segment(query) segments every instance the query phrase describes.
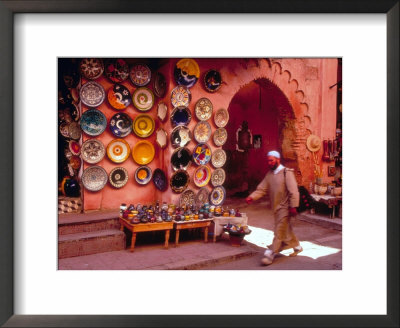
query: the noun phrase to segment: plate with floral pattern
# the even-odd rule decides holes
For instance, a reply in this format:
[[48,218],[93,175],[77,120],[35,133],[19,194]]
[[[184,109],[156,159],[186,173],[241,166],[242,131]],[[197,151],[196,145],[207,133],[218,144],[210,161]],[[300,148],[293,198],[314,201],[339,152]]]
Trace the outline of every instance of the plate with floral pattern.
[[191,163],[192,158],[191,155],[190,151],[185,147],[181,147],[176,149],[173,153],[171,157],[171,164],[173,169],[176,170],[183,169],[187,169]]
[[202,187],[206,186],[209,182],[211,177],[211,171],[209,167],[205,165],[200,165],[202,166],[197,167],[194,173],[194,182],[197,187]]
[[107,120],[105,116],[102,112],[97,109],[89,109],[82,114],[80,121],[80,125],[83,132],[90,136],[97,136],[103,133],[107,126]]
[[112,169],[109,175],[109,181],[112,186],[117,189],[121,188],[126,185],[129,179],[129,175],[127,170],[123,167],[114,167],[116,168]]
[[151,72],[150,68],[146,65],[142,63],[137,63],[133,65],[132,66],[130,70],[130,79],[133,84],[140,87],[147,85],[150,82],[151,78]]
[[212,165],[216,168],[220,168],[225,164],[226,160],[226,154],[224,150],[223,149],[219,149],[215,151],[214,152],[211,159],[211,161]]
[[104,158],[105,154],[105,150],[104,146],[100,140],[96,139],[88,139],[82,144],[81,151],[81,156],[84,161],[90,164],[95,164],[99,162]]
[[148,111],[151,109],[154,103],[154,96],[153,92],[149,89],[145,87],[140,87],[135,90],[132,96],[133,103],[136,108],[140,111],[144,111],[142,112]]
[[102,60],[103,59],[95,58],[85,58],[81,60],[80,65],[80,71],[82,76],[87,79],[93,80],[97,79],[103,74],[104,70],[104,64]]
[[82,177],[82,181],[83,185],[87,190],[92,191],[98,191],[104,188],[108,180],[108,177],[107,173],[104,168],[103,168],[99,166],[90,166],[83,171]]
[[123,59],[109,59],[105,61],[104,66],[105,64],[104,75],[113,83],[121,83],[126,80],[129,76],[129,66],[125,60]]
[[207,164],[210,160],[212,156],[211,150],[209,146],[207,144],[203,144],[201,143],[197,145],[196,146],[193,151],[193,155],[192,155],[194,162],[198,165],[203,165]]
[[176,193],[181,193],[185,190],[188,185],[190,181],[190,179],[189,175],[186,170],[178,170],[173,173],[170,180],[170,185],[172,190]]
[[172,112],[170,117],[171,121],[171,125],[174,127],[178,126],[183,125],[187,126],[189,123],[191,119],[191,114],[189,108],[182,106],[180,107],[176,107]]
[[221,146],[225,144],[227,140],[227,130],[224,128],[219,128],[215,130],[213,137],[214,144],[217,146]]
[[145,185],[149,183],[152,177],[152,171],[150,167],[146,166],[141,166],[137,168],[135,172],[135,178],[136,182],[142,185]]
[[203,206],[204,204],[209,202],[209,195],[210,193],[207,187],[201,187],[195,196],[195,205],[199,208]]
[[212,69],[208,71],[207,71],[204,76],[204,85],[205,87],[208,92],[215,92],[220,88],[222,84],[222,80],[221,75],[217,70]]
[[84,84],[83,84],[80,90],[80,96],[81,102],[85,105],[89,107],[97,107],[102,104],[105,98],[105,91],[102,85],[94,81],[90,81]]
[[219,169],[214,170],[211,176],[211,183],[214,187],[222,185],[225,181],[226,175],[225,171],[221,168],[217,168]]
[[107,95],[109,104],[115,109],[119,110],[123,110],[127,108],[131,103],[132,99],[131,100],[131,95],[128,89],[124,85],[116,83],[109,90]]
[[178,61],[175,66],[174,71],[174,77],[177,84],[190,88],[196,83],[199,78],[200,74],[200,70],[197,62],[193,59],[184,58]]
[[113,115],[110,120],[109,125],[110,130],[116,137],[121,138],[128,136],[132,131],[132,120],[128,114],[124,113],[118,113],[114,115]]
[[154,90],[155,95],[160,98],[163,98],[166,92],[167,88],[167,83],[165,78],[163,74],[159,72],[158,71],[155,75],[153,84]]
[[185,205],[187,207],[191,207],[189,206],[194,205],[195,194],[193,190],[187,189],[181,194],[179,201],[179,206],[182,207]]
[[171,95],[171,102],[173,106],[174,107],[178,107],[182,106],[186,107],[189,105],[191,98],[191,94],[188,88],[184,86],[177,86],[172,90]]
[[132,150],[132,156],[135,162],[140,165],[146,165],[150,163],[153,159],[155,155],[155,150],[153,144],[146,140],[142,140],[135,144]]
[[223,108],[221,108],[217,110],[214,115],[214,121],[217,127],[221,128],[226,126],[229,120],[229,114],[227,110]]
[[187,146],[186,145],[192,140],[191,132],[189,128],[185,126],[178,126],[173,129],[173,130],[171,134],[171,143],[174,148]]
[[107,155],[110,160],[115,163],[121,163],[123,162],[129,157],[130,153],[130,147],[128,143],[123,139],[114,139],[108,144],[107,149]]
[[226,197],[226,192],[224,187],[222,186],[217,186],[211,191],[210,196],[210,203],[215,206],[217,206],[222,205]]
[[211,135],[211,127],[209,123],[205,121],[201,121],[196,124],[196,125],[193,132],[195,140],[200,143],[206,143],[209,139]]
[[139,114],[135,119],[133,123],[133,130],[135,134],[139,137],[144,138],[149,137],[154,131],[155,127],[155,123],[153,119],[150,115],[144,114]]
[[201,121],[205,121],[209,119],[212,116],[213,106],[211,102],[208,98],[201,98],[196,102],[195,109],[195,113],[197,118]]

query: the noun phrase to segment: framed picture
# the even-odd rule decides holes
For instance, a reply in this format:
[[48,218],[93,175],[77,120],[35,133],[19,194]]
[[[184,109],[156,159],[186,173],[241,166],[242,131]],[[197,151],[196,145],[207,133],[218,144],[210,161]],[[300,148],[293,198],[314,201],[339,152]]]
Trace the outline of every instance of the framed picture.
[[[111,326],[166,326],[187,327],[199,325],[208,326],[318,326],[322,327],[331,325],[344,326],[398,326],[398,237],[385,231],[398,231],[398,155],[400,147],[397,136],[399,126],[398,117],[399,1],[305,2],[287,1],[253,2],[245,1],[189,3],[181,1],[164,2],[160,1],[54,1],[46,0],[30,2],[18,1],[0,1],[0,34],[2,73],[0,77],[0,105],[2,109],[0,148],[4,155],[0,158],[1,170],[0,268],[0,324],[7,326],[65,326],[76,327]],[[216,278],[216,272],[152,272],[135,273],[107,272],[113,279],[107,296],[101,292],[101,281],[97,280],[100,273],[85,272],[59,273],[53,265],[56,249],[47,254],[48,238],[38,230],[37,241],[32,246],[39,250],[35,258],[21,259],[21,240],[29,238],[22,223],[29,217],[29,224],[56,231],[55,188],[56,170],[53,157],[44,155],[36,147],[57,148],[52,139],[52,126],[45,125],[47,113],[53,110],[56,94],[55,79],[56,56],[48,61],[49,70],[40,65],[27,67],[21,59],[25,54],[12,49],[35,49],[36,55],[46,58],[45,47],[54,47],[50,40],[44,38],[32,48],[31,39],[24,32],[41,35],[42,22],[51,16],[54,21],[68,19],[74,22],[67,31],[53,30],[61,45],[57,56],[75,56],[92,53],[89,46],[73,50],[73,45],[84,40],[97,40],[97,33],[102,34],[101,25],[111,21],[117,30],[124,30],[127,14],[135,14],[151,37],[147,39],[148,44],[157,43],[152,54],[146,54],[143,47],[135,47],[137,56],[206,56],[218,48],[224,48],[222,55],[239,56],[250,56],[254,46],[261,43],[265,56],[322,56],[328,54],[341,57],[342,51],[329,46],[331,33],[318,40],[318,47],[313,54],[305,51],[315,40],[310,30],[303,30],[305,22],[312,18],[311,13],[336,14],[380,14],[381,22],[373,22],[371,27],[387,34],[387,38],[372,47],[383,48],[387,53],[387,72],[380,72],[387,84],[387,115],[381,115],[386,131],[380,131],[379,136],[387,140],[387,194],[375,202],[387,207],[387,226],[373,229],[370,220],[364,220],[365,228],[385,236],[381,245],[387,250],[387,258],[376,258],[380,265],[373,265],[380,275],[387,276],[387,290],[382,290],[365,265],[365,253],[352,257],[344,271],[333,280],[341,280],[345,276],[359,292],[350,293],[342,288],[338,291],[323,283],[330,279],[324,272],[319,272],[316,281],[298,272],[284,272],[289,281],[308,281],[300,286],[289,286],[294,288],[302,306],[307,306],[309,311],[317,310],[318,304],[312,307],[308,297],[316,292],[316,286],[327,291],[322,298],[314,298],[321,306],[332,301],[332,306],[340,306],[350,298],[365,297],[364,290],[375,291],[371,296],[387,301],[386,314],[380,306],[378,313],[335,313],[330,306],[318,308],[319,313],[304,312],[290,304],[280,303],[270,311],[274,297],[281,298],[281,294],[269,293],[264,283],[268,278],[278,282],[279,278],[271,269],[251,277],[246,271],[230,275],[224,273],[222,282],[239,285],[247,292],[240,297],[240,304],[248,304],[237,310],[236,291],[222,286],[223,292],[215,298]],[[236,14],[242,14],[246,25],[239,34],[225,39],[214,33],[221,25],[210,23],[217,13],[233,13],[233,16],[220,15],[218,22],[234,26],[238,21]],[[18,94],[19,88],[26,90],[25,80],[20,78],[28,68],[47,79],[40,92]],[[193,38],[181,40],[168,38],[163,27],[166,22],[176,24],[178,32],[187,25]],[[138,291],[132,297],[122,285],[123,280],[137,281],[142,285],[156,284],[164,287]],[[284,44],[283,38],[271,47],[271,37],[290,29],[292,53],[275,50]],[[33,267],[39,272],[49,272],[56,280],[38,281],[26,276]],[[85,300],[85,306],[60,315],[59,309],[63,297],[71,306]],[[192,22],[203,18],[206,23],[202,32],[208,36],[197,41]],[[121,293],[129,294],[129,310],[119,311],[118,306]],[[360,34],[373,15],[353,20],[347,27],[360,25]],[[268,33],[260,33],[258,24],[264,21],[275,22],[274,28]],[[365,66],[359,71],[351,70],[344,55],[344,67],[362,82]],[[351,152],[344,151],[344,162],[359,152],[356,143],[350,143]],[[27,290],[42,300],[34,304],[24,301]],[[74,25],[84,13],[101,13],[101,16],[88,15],[78,29]],[[28,138],[26,119],[35,119],[35,128]],[[114,56],[115,50],[103,41],[104,56]],[[21,113],[21,107],[34,98],[34,109]],[[375,111],[366,111],[362,113],[372,113],[363,118],[363,122],[377,120]],[[109,311],[99,311],[96,299],[110,305]],[[349,234],[350,229],[343,232],[350,241],[358,240],[360,234]],[[343,41],[341,49],[354,46],[354,39]],[[204,287],[186,288],[195,281],[204,281]],[[31,200],[40,196],[47,201],[32,206]],[[91,287],[84,290],[64,287],[83,284]],[[164,297],[171,302],[174,312],[167,312]],[[30,29],[21,28],[27,21],[27,13],[32,19]],[[163,39],[178,43],[170,47],[163,48]],[[299,14],[298,20],[282,16],[282,13]],[[172,286],[177,280],[185,282],[185,289]],[[121,55],[132,55],[132,47],[121,51]],[[167,15],[171,13],[186,13],[189,11],[200,15]],[[349,202],[344,208],[344,214],[353,212]],[[154,303],[139,304],[150,295]],[[343,112],[353,111],[344,100]],[[365,39],[360,38],[357,43],[370,42],[372,35]],[[238,47],[237,40],[251,43]],[[186,42],[193,43],[193,48],[185,49]],[[37,90],[37,85],[30,84],[28,90]],[[134,310],[143,305],[145,310],[139,313]],[[353,89],[365,91],[358,83]],[[126,14],[120,19],[115,19],[117,13]],[[265,34],[268,42],[259,42]],[[358,125],[359,134],[366,131]],[[360,283],[363,279],[369,281],[369,285]],[[330,310],[332,314],[324,315],[324,310]],[[341,19],[328,15],[329,20]],[[345,122],[355,122],[347,116]],[[343,293],[332,298],[331,293]],[[16,42],[15,37],[26,36]],[[20,140],[31,140],[24,145]],[[216,47],[198,47],[202,44]],[[261,305],[265,312],[257,311]],[[326,19],[320,19],[319,24],[323,24]],[[49,206],[54,200],[54,210]],[[371,213],[378,206],[368,209]],[[360,173],[353,168],[348,171]],[[201,49],[212,49],[203,53]],[[156,19],[148,13],[155,13]],[[160,49],[166,49],[163,55]]]

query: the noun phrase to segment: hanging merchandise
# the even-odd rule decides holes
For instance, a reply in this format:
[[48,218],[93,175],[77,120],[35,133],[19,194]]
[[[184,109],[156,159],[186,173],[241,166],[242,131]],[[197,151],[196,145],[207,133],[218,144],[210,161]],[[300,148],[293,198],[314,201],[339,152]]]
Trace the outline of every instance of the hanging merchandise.
[[209,167],[205,165],[200,165],[202,166],[197,167],[194,173],[194,182],[197,187],[203,187],[207,185],[210,180],[211,176],[211,171]]
[[212,115],[213,110],[213,106],[211,102],[208,98],[200,98],[196,103],[195,108],[195,112],[197,119],[201,121],[205,121],[209,119]]
[[69,160],[69,165],[70,165],[72,169],[77,170],[79,170],[81,166],[81,158],[79,156],[73,155]]
[[85,79],[93,80],[97,79],[103,74],[104,70],[104,64],[102,60],[103,59],[95,58],[85,58],[81,60],[80,65],[80,70],[82,77],[87,78]]
[[83,132],[90,136],[97,136],[103,133],[107,126],[107,120],[105,116],[102,112],[97,109],[93,109],[86,110],[82,115],[80,121],[80,125]]
[[105,61],[104,66],[105,66],[104,75],[113,83],[121,83],[126,80],[129,76],[129,67],[125,60],[121,59],[109,59]]
[[131,100],[131,95],[128,89],[124,85],[120,84],[114,84],[108,91],[107,97],[108,99],[109,104],[115,109],[119,110],[123,110],[127,108],[131,103],[132,99]]
[[130,147],[128,143],[123,139],[114,139],[108,144],[107,149],[107,155],[110,160],[115,163],[121,163],[125,161],[128,158],[130,154]]
[[135,119],[133,123],[133,130],[136,135],[141,138],[145,138],[150,136],[154,131],[155,127],[155,123],[153,119],[150,115],[144,114],[139,114]]
[[209,123],[205,121],[201,121],[196,124],[196,125],[193,132],[195,140],[199,143],[206,143],[209,139],[211,135],[212,132],[211,127]]
[[210,193],[207,187],[203,187],[199,189],[195,197],[195,205],[199,208],[200,208],[205,204],[209,202],[209,195]]
[[100,106],[103,102],[105,98],[105,91],[101,84],[98,83],[94,81],[90,81],[84,84],[83,84],[80,90],[80,96],[81,102],[85,105],[89,107],[96,107]]
[[151,78],[151,72],[150,68],[146,65],[142,63],[137,63],[133,65],[132,66],[130,70],[130,79],[132,83],[136,86],[141,87],[146,85],[150,82]]
[[189,128],[185,126],[178,126],[173,129],[173,130],[171,134],[171,143],[174,148],[187,146],[186,145],[191,141],[192,135],[191,137],[191,132]]
[[225,164],[226,160],[226,154],[224,150],[222,149],[217,149],[213,154],[211,160],[212,165],[216,168],[220,168]]
[[186,170],[189,166],[191,163],[191,154],[189,150],[185,147],[181,147],[176,149],[173,153],[171,157],[171,164],[173,169],[176,170],[182,169]]
[[191,100],[191,94],[188,88],[187,88],[183,86],[177,86],[172,90],[171,95],[171,103],[173,107],[178,107],[182,106],[187,107],[189,104]]
[[222,205],[226,197],[226,192],[224,187],[222,186],[217,186],[211,191],[210,196],[210,203],[215,206],[219,206]]
[[172,126],[174,127],[178,126],[183,125],[187,126],[189,123],[191,119],[191,114],[189,108],[182,106],[180,107],[176,107],[172,112],[170,117]]
[[168,110],[167,104],[163,102],[159,102],[157,108],[157,116],[161,122],[164,122],[166,118]]
[[228,135],[227,134],[227,130],[224,128],[217,128],[219,129],[215,130],[213,137],[214,144],[219,147],[224,145],[226,143]]
[[81,147],[79,143],[80,142],[78,142],[74,140],[70,140],[69,143],[69,149],[73,155],[80,155]]
[[179,201],[179,205],[182,209],[183,206],[190,207],[195,204],[194,203],[195,195],[194,191],[190,190],[191,189],[186,189],[181,195]]
[[141,185],[145,185],[149,183],[152,177],[152,170],[147,166],[141,166],[135,170],[135,179],[137,183]]
[[189,175],[186,170],[178,170],[172,174],[170,181],[170,185],[172,189],[175,193],[180,193],[184,191],[188,185],[190,181],[190,179]]
[[201,144],[196,145],[193,151],[193,158],[194,162],[198,165],[203,165],[207,164],[210,160],[212,155],[210,147],[206,144],[199,143]]
[[135,90],[132,96],[133,103],[136,108],[140,111],[145,112],[150,110],[154,104],[154,96],[153,92],[149,89],[145,87],[140,87]]
[[154,92],[157,97],[162,98],[164,97],[167,89],[167,83],[165,78],[164,75],[159,72],[158,72],[155,74],[153,86],[154,88]]
[[68,177],[64,177],[61,183],[61,188],[60,188],[63,195],[67,197],[79,197],[80,195],[80,185],[78,180],[74,178]]
[[90,191],[98,191],[104,188],[108,180],[108,176],[106,171],[102,167],[98,166],[90,166],[83,171],[82,178],[82,182],[85,188]]
[[200,74],[200,70],[198,65],[196,61],[192,59],[180,59],[176,64],[174,70],[174,77],[177,84],[185,86],[189,88],[193,86],[197,81],[199,78]]
[[222,80],[221,75],[217,70],[212,69],[208,71],[207,71],[204,76],[204,85],[207,91],[210,92],[215,92],[220,88],[222,84]]
[[229,114],[227,110],[222,108],[221,108],[217,110],[214,115],[214,121],[216,126],[220,128],[226,126],[229,120]]
[[116,137],[121,138],[128,136],[132,131],[132,120],[128,114],[124,113],[117,113],[112,116],[109,122],[109,126],[110,130]]
[[113,169],[112,170],[109,175],[109,181],[112,186],[117,189],[121,188],[127,184],[129,177],[128,171],[125,168],[121,167],[117,167]]
[[68,126],[68,132],[69,138],[76,140],[79,140],[81,136],[81,131],[82,131],[78,122],[70,122]]
[[150,163],[153,159],[155,155],[155,150],[153,144],[146,140],[142,140],[135,144],[132,150],[132,156],[135,162],[140,165],[146,165]]
[[105,149],[101,141],[96,139],[88,139],[82,144],[81,151],[81,156],[84,161],[90,164],[95,164],[99,162],[104,158],[105,154]]
[[165,172],[158,168],[154,171],[153,176],[153,182],[156,188],[161,191],[165,191],[166,190],[168,185],[167,178],[165,174]]
[[214,187],[222,185],[225,181],[226,175],[225,171],[221,168],[217,168],[219,169],[214,170],[211,176],[211,183]]
[[162,149],[166,147],[167,146],[168,138],[167,132],[164,129],[160,128],[156,131],[156,142],[159,146]]
[[69,124],[71,123],[69,123],[64,122],[59,125],[59,130],[61,135],[66,138],[69,138]]

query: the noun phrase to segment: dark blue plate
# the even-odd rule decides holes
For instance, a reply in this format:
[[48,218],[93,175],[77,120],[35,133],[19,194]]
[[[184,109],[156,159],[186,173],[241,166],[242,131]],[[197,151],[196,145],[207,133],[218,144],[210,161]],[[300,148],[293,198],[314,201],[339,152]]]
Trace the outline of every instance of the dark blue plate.
[[171,121],[171,123],[173,127],[182,125],[187,126],[189,123],[191,119],[191,114],[189,108],[182,106],[178,107],[176,107],[172,112],[170,117]]
[[110,118],[109,126],[112,133],[117,137],[125,137],[129,135],[132,131],[132,119],[125,113],[118,113],[114,115],[113,115],[111,119]]
[[154,171],[153,176],[153,182],[157,189],[161,191],[165,191],[167,188],[167,179],[165,173],[160,169],[158,168]]

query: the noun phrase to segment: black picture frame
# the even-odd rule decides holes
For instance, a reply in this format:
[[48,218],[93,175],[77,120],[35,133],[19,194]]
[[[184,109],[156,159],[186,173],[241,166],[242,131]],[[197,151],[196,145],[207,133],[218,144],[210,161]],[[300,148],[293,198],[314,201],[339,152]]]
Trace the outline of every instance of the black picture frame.
[[[0,156],[0,207],[1,211],[0,228],[0,324],[6,327],[153,327],[161,326],[188,327],[209,326],[244,327],[331,327],[335,326],[352,327],[399,327],[399,201],[399,104],[399,0],[311,0],[307,1],[295,0],[277,0],[267,1],[251,0],[197,1],[173,0],[169,1],[161,0],[142,1],[110,0],[79,1],[69,0],[40,0],[36,1],[0,0],[0,62],[2,66],[0,77],[0,105],[2,116],[0,123],[0,150],[10,156]],[[281,316],[275,315],[229,316],[213,315],[211,321],[209,316],[197,315],[148,316],[142,315],[128,316],[90,315],[14,315],[13,296],[14,275],[13,268],[13,207],[19,205],[14,197],[13,178],[14,174],[13,151],[13,109],[13,31],[14,15],[18,13],[120,13],[118,12],[145,13],[384,13],[387,19],[387,191],[387,315],[371,315],[367,316],[353,315],[342,316],[338,315],[299,315]],[[259,301],[265,301],[261,295]]]

